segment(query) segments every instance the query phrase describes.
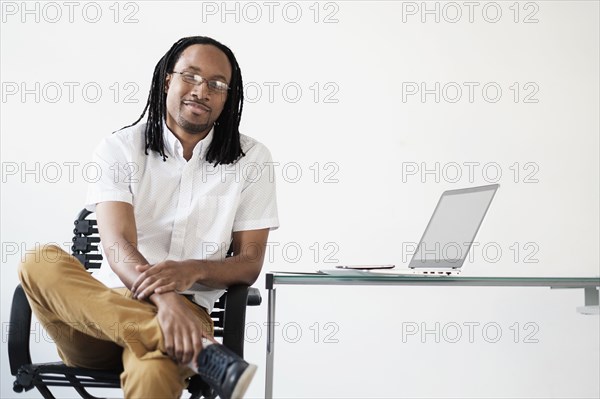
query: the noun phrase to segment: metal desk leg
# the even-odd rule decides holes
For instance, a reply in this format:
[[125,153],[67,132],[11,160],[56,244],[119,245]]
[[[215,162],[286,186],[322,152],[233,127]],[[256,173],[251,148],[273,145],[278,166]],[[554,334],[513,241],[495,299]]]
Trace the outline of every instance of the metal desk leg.
[[577,307],[576,309],[578,313],[586,315],[600,315],[600,308],[599,287],[560,287],[556,287],[550,286],[551,289],[576,289],[584,288],[584,306]]
[[586,306],[598,306],[600,302],[598,290],[598,288],[594,287],[587,287],[583,290],[585,290],[585,302],[584,302]]
[[274,348],[275,334],[275,312],[276,292],[275,288],[270,288],[268,291],[268,304],[267,327],[267,339],[266,364],[265,399],[272,399],[273,395]]
[[600,305],[599,292],[597,287],[584,287],[584,301],[585,306],[577,308],[577,311],[582,314],[591,315],[600,315]]

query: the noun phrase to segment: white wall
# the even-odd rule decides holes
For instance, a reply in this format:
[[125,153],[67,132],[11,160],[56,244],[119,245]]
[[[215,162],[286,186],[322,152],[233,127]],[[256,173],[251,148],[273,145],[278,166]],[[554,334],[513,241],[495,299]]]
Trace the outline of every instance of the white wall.
[[[208,2],[48,3],[2,2],[1,52],[2,256],[2,304],[1,397],[14,397],[6,352],[6,329],[12,292],[17,283],[16,266],[25,249],[40,243],[69,241],[73,216],[83,204],[86,185],[85,165],[99,139],[136,119],[143,109],[154,65],[176,39],[190,35],[209,35],[230,46],[237,55],[247,86],[242,131],[267,144],[279,166],[277,177],[281,228],[270,236],[270,256],[263,270],[311,270],[340,263],[403,263],[407,245],[418,240],[441,190],[499,181],[501,185],[465,272],[473,275],[599,276],[599,5],[596,1],[472,2],[276,2],[234,3]],[[279,287],[275,397],[599,397],[600,353],[598,317],[577,315],[574,308],[583,304],[583,291],[503,288],[444,288],[300,287]],[[250,389],[249,397],[263,396],[266,303],[249,311],[247,357],[261,368]],[[36,361],[57,360],[54,348],[38,328],[32,355]],[[434,89],[439,81],[439,103],[432,92],[423,98],[409,89]],[[433,334],[420,335],[423,329],[435,329],[439,322],[440,343]],[[419,326],[419,335],[402,335],[409,326]],[[463,338],[452,344],[458,325]],[[73,397],[73,391],[59,390],[63,397]],[[479,323],[469,340],[470,323]],[[18,397],[39,397],[33,391]],[[491,344],[497,330],[503,335]]]

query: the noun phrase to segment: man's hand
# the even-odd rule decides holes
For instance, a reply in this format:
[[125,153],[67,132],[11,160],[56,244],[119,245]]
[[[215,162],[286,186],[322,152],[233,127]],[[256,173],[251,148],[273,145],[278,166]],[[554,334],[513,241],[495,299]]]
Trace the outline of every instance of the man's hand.
[[167,260],[151,266],[147,264],[138,264],[135,268],[135,272],[140,273],[133,282],[130,289],[135,298],[142,300],[150,297],[153,293],[162,294],[172,291],[182,292],[190,288],[195,282],[213,288],[226,288],[235,284],[243,284],[252,285],[256,280],[262,267],[269,229],[240,231],[233,233],[233,249],[235,255],[222,260],[199,260],[191,259],[179,261]]
[[141,300],[148,297],[154,293],[159,294],[174,291],[182,292],[188,289],[194,284],[197,279],[195,266],[188,262],[179,262],[168,260],[163,262],[158,263],[153,266],[147,265],[137,265],[136,270],[141,273],[134,282],[131,288],[134,298]]
[[186,365],[198,357],[199,353],[202,349],[202,338],[207,332],[207,327],[204,323],[198,316],[191,312],[188,306],[184,303],[185,299],[178,294],[171,292],[163,294],[154,294],[151,299],[158,308],[158,321],[162,330],[167,354],[175,361],[182,365]]

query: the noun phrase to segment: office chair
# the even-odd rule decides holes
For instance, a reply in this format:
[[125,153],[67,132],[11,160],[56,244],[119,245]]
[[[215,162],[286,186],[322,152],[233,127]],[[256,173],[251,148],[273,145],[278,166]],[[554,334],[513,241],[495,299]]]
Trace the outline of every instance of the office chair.
[[[67,366],[61,362],[32,364],[29,347],[31,318],[32,312],[23,289],[19,284],[14,292],[11,310],[8,338],[8,346],[11,374],[16,377],[12,387],[15,392],[27,391],[36,387],[45,399],[55,399],[48,386],[69,386],[74,388],[83,399],[100,399],[88,392],[86,388],[120,388],[120,374],[123,370],[98,370]],[[221,337],[223,344],[243,358],[246,306],[259,306],[262,300],[259,290],[245,285],[236,285],[228,288],[226,293],[218,300],[211,314],[215,327],[215,337]],[[99,248],[100,239],[98,232],[96,220],[86,218],[92,213],[84,208],[75,221],[72,253],[88,270],[100,268],[102,257]],[[187,388],[191,399],[196,399],[201,397],[214,398],[217,394],[198,376],[191,377]],[[232,255],[231,247],[228,252],[228,256]]]

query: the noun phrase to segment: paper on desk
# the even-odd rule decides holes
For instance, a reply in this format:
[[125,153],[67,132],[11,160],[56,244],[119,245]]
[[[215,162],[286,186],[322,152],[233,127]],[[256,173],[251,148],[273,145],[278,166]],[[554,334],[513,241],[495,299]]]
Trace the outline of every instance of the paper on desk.
[[349,269],[324,269],[317,272],[324,274],[342,276],[379,276],[383,275],[392,276],[401,276],[422,275],[412,270],[404,270],[406,271],[399,270],[383,269],[371,270]]
[[267,273],[280,274],[300,275],[321,275],[326,273],[319,271],[306,272],[308,271],[270,271]]

